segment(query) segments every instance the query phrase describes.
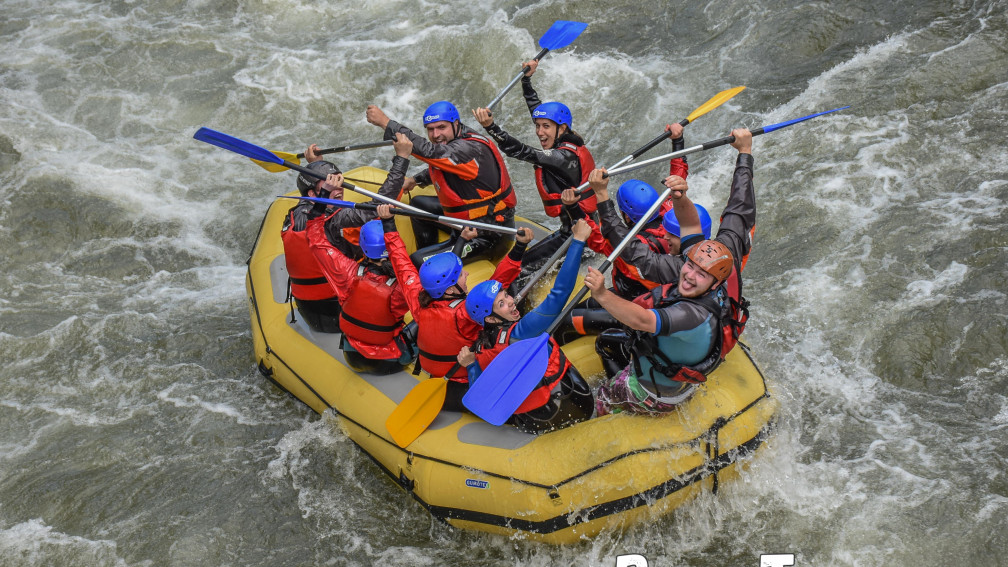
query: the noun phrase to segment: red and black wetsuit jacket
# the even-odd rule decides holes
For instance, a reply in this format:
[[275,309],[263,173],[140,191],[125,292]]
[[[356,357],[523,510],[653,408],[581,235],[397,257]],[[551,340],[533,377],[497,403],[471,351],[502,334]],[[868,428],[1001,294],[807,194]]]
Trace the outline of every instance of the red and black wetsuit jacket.
[[428,164],[429,168],[413,177],[420,186],[434,182],[439,200],[446,215],[456,218],[471,220],[485,218],[501,221],[512,217],[517,201],[506,165],[497,147],[491,140],[460,123],[459,132],[454,139],[445,144],[434,144],[394,121],[390,121],[385,131],[385,139],[394,139],[395,133],[400,132],[408,136],[413,144],[413,156]]
[[[625,260],[622,254],[614,260],[612,280],[618,296],[630,299],[657,287],[661,282],[648,278],[639,266]],[[618,244],[623,238],[615,240],[607,239],[603,234],[606,224],[616,222],[622,226],[622,222],[615,210],[615,206],[610,199],[599,204],[600,219],[603,225],[601,229],[590,217],[586,220],[593,230],[585,244],[595,252],[608,256],[615,248],[614,244]],[[661,216],[646,225],[634,238],[634,244],[644,247],[656,254],[667,255],[669,251],[667,242],[664,237],[665,232],[661,225]]]
[[[457,382],[468,383],[466,368],[457,365],[457,355],[463,346],[471,346],[478,336],[481,329],[467,314],[464,307],[464,297],[448,295],[436,299],[425,307],[420,304],[419,297],[423,290],[417,269],[412,262],[393,223],[384,222],[386,246],[398,280],[404,291],[406,300],[418,326],[417,346],[419,351],[418,362],[421,368],[433,377],[443,377],[455,368],[447,378]],[[506,288],[516,279],[521,270],[521,258],[525,248],[525,244],[517,243],[509,254],[501,260],[491,278],[500,281]]]
[[342,304],[339,326],[346,339],[363,357],[374,360],[386,360],[397,359],[403,354],[398,339],[404,325],[403,319],[409,308],[402,289],[393,274],[389,270],[384,271],[367,259],[360,264],[344,254],[328,240],[321,222],[309,225],[308,236],[312,252]]

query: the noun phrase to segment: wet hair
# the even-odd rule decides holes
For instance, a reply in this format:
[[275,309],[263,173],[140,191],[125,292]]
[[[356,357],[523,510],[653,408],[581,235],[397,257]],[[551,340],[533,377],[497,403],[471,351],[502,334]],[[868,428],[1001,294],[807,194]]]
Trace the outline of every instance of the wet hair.
[[576,132],[572,130],[568,127],[567,131],[564,132],[556,141],[556,145],[565,142],[569,142],[574,145],[579,146],[584,146],[585,143],[582,137]]
[[362,255],[363,259],[360,261],[367,269],[377,274],[390,278],[395,277],[395,273],[391,263],[387,258],[377,259],[373,259]]
[[[495,346],[500,330],[515,323],[511,321],[504,320],[495,314],[491,313],[484,321],[483,327],[480,331],[476,341],[477,350],[493,348]],[[494,317],[494,321],[488,321],[488,319]]]
[[425,290],[421,290],[418,296],[418,301],[421,307],[424,308],[429,307],[434,301],[441,300],[447,300],[452,301],[458,299],[463,299],[467,296],[465,293],[449,291],[454,287],[457,288],[457,284],[454,284],[448,288],[442,296],[438,298],[434,298]]

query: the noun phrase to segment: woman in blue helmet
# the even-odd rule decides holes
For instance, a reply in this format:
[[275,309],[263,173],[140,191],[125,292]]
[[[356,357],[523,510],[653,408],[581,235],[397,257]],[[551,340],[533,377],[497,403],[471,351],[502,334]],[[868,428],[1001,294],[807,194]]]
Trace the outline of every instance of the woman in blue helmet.
[[531,83],[531,77],[537,69],[538,61],[533,60],[525,63],[531,69],[523,76],[522,83],[524,95],[541,149],[535,149],[516,139],[494,122],[492,114],[487,108],[479,108],[472,111],[477,120],[497,143],[504,154],[532,164],[535,170],[535,180],[546,214],[551,217],[558,217],[561,222],[561,230],[532,248],[526,258],[526,265],[532,268],[540,261],[550,256],[570,234],[571,225],[578,219],[586,216],[595,217],[596,206],[594,194],[588,191],[577,196],[572,205],[566,205],[561,198],[565,190],[575,188],[586,181],[588,173],[595,168],[595,163],[581,136],[572,129],[572,114],[567,106],[559,102],[542,102]]
[[[592,230],[583,218],[572,226],[573,240],[555,280],[553,288],[543,302],[530,312],[522,316],[513,298],[500,281],[488,280],[474,286],[465,299],[465,307],[470,318],[482,327],[474,348],[463,347],[458,354],[458,363],[466,367],[470,382],[476,379],[497,355],[513,342],[537,336],[544,332],[563,309],[574,287],[585,242]],[[544,376],[508,422],[528,433],[539,433],[558,428],[589,418],[593,411],[594,400],[589,386],[566,358],[556,341],[551,338],[548,344],[549,354],[547,366]]]
[[[441,252],[424,261],[419,270],[415,267],[398,232],[388,205],[380,205],[376,211],[382,220],[386,247],[396,276],[402,287],[409,309],[418,325],[417,332],[418,361],[417,372],[421,369],[433,377],[445,377],[449,380],[444,409],[459,411],[465,409],[460,400],[468,389],[468,377],[465,369],[456,365],[456,357],[461,347],[472,345],[481,329],[465,312],[464,303],[468,290],[467,281],[468,273],[463,267],[461,258],[452,252]],[[516,243],[506,257],[501,260],[491,278],[510,285],[520,273],[522,256],[533,232],[523,226],[516,237]]]
[[386,374],[398,371],[416,357],[415,326],[406,326],[403,319],[409,308],[403,290],[396,277],[385,247],[383,227],[380,220],[371,220],[359,229],[359,244],[364,256],[359,263],[343,253],[326,238],[323,225],[317,222],[309,227],[311,249],[332,289],[338,296],[343,307],[339,319],[339,326],[342,333],[340,347],[349,366],[359,372]]

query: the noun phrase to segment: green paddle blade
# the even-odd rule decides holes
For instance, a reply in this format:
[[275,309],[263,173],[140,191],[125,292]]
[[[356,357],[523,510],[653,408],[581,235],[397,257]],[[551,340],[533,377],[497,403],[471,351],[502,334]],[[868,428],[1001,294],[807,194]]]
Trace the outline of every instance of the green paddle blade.
[[414,441],[431,424],[443,407],[447,386],[447,380],[440,378],[430,378],[419,383],[414,387],[393,411],[388,418],[385,425],[393,440],[399,447],[404,448]]

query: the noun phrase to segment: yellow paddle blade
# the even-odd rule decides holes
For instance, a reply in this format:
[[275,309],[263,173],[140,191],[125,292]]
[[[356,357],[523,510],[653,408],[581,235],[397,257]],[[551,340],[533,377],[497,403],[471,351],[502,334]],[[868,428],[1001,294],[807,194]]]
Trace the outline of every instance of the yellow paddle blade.
[[740,86],[722,91],[710,99],[691,113],[686,120],[690,122],[719,106],[745,89],[745,86]]
[[443,407],[447,386],[447,380],[440,378],[430,378],[419,383],[411,390],[399,405],[395,408],[386,421],[386,427],[394,441],[399,447],[404,448],[414,441],[431,424]]
[[[255,163],[268,171],[276,173],[288,170],[288,168],[282,165],[270,162],[262,161],[249,158]],[[272,152],[278,157],[283,160],[286,160],[300,165],[300,160],[296,154],[285,152]]]

